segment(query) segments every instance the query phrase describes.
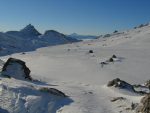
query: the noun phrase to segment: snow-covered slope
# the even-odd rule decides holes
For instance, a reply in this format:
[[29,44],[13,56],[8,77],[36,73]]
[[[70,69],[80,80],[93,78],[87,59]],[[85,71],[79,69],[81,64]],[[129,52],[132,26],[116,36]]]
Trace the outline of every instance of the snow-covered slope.
[[[127,113],[136,113],[131,108],[132,103],[138,103],[143,96],[131,91],[122,89],[113,88],[107,88],[107,82],[115,78],[119,78],[128,82],[131,84],[141,84],[148,80],[149,80],[150,54],[150,26],[148,25],[143,27],[114,34],[112,34],[108,37],[91,40],[75,43],[69,44],[50,47],[41,48],[33,52],[29,52],[25,54],[14,54],[10,57],[18,58],[26,62],[27,66],[30,68],[32,77],[46,82],[47,84],[33,82],[22,81],[14,79],[1,78],[2,90],[0,95],[1,99],[0,104],[1,108],[11,111],[19,109],[14,113],[21,113],[19,110],[21,110],[25,113],[39,112],[40,113],[120,113],[118,112]],[[49,87],[56,88],[66,93],[70,98],[66,100],[63,100],[56,98],[51,95],[50,96],[41,94],[37,90],[40,86],[45,87]],[[109,62],[109,60],[114,53],[117,57],[113,62]],[[117,97],[123,97],[123,99],[111,102],[112,98],[116,98]],[[1,57],[2,60],[6,61],[10,56],[9,56]],[[101,62],[105,62],[108,63],[102,66]],[[89,53],[89,50],[93,50],[93,53]],[[37,112],[36,108],[39,108]],[[41,111],[45,109],[47,111]],[[51,109],[48,112],[47,109]]]
[[[66,98],[60,96],[56,96],[51,94],[46,91],[40,89],[45,87],[48,88],[52,87],[52,85],[51,85],[36,81],[31,83],[32,82],[26,81],[22,81],[15,79],[11,78],[11,79],[6,78],[2,78],[2,79],[0,82],[0,108],[8,112],[6,113],[56,113],[57,110],[61,107],[65,105],[69,105],[72,101],[72,100],[66,97]],[[2,112],[0,113],[4,113],[6,112]]]

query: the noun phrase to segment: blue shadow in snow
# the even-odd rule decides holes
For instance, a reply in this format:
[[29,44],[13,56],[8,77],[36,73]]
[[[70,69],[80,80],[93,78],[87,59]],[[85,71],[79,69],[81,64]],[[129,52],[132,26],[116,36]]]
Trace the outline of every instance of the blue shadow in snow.
[[0,108],[0,113],[9,113],[7,110]]

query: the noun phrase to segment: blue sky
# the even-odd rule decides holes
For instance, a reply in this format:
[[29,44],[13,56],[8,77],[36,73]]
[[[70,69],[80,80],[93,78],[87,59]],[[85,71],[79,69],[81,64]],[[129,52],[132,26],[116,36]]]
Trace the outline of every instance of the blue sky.
[[26,25],[30,23],[34,25],[39,31],[43,33],[46,29],[47,30],[53,29],[63,33],[68,34],[75,32],[81,34],[87,34],[98,35],[107,33],[112,32],[115,30],[120,30],[129,29],[133,27],[142,23],[145,23],[150,21],[150,0],[0,0],[0,31],[17,30],[21,29],[22,28]]

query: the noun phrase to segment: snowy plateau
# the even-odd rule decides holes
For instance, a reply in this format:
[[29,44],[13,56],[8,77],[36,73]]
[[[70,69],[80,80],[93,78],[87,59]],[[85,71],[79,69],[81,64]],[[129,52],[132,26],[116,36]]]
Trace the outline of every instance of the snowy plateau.
[[[140,86],[142,87],[135,89],[145,93],[149,91],[144,85],[145,81],[150,80],[150,25],[148,25],[133,29],[110,34],[109,37],[103,37],[95,39],[82,41],[78,41],[52,30],[44,32],[46,34],[41,34],[35,30],[33,26],[29,25],[21,31],[11,31],[4,33],[0,33],[0,40],[1,52],[0,50],[1,58],[0,65],[2,70],[4,64],[10,57],[13,58],[20,59],[25,62],[31,71],[31,77],[35,80],[33,81],[19,79],[12,77],[10,78],[2,76],[0,78],[0,113],[136,113],[136,107],[140,102],[144,95],[144,94],[133,91],[127,88],[107,87],[108,82],[116,78],[119,78],[127,82],[133,86]],[[45,90],[39,90],[42,88],[54,88],[66,94],[66,97],[52,94]]]

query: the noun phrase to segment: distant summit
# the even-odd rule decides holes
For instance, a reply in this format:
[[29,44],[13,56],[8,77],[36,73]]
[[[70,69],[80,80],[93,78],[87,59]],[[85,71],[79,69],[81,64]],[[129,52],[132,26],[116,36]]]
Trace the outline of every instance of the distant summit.
[[73,42],[77,42],[78,40],[67,36],[63,34],[58,32],[59,31],[51,30],[47,30],[47,32],[46,30],[44,34],[40,36],[40,39],[43,41],[45,41],[53,45],[62,44]]
[[99,36],[87,35],[80,35],[76,33],[73,33],[67,36],[74,38],[81,40],[84,39],[94,39],[98,37]]
[[73,36],[79,36],[79,34],[75,33],[73,33],[69,35]]
[[19,31],[23,34],[29,36],[37,36],[41,35],[35,28],[33,25],[30,24],[26,26],[26,27]]
[[34,26],[30,24],[28,25],[19,31],[9,31],[5,33],[8,35],[17,37],[15,36],[18,36],[19,37],[31,39],[36,38],[40,35],[42,34],[37,31],[39,30],[36,30]]

